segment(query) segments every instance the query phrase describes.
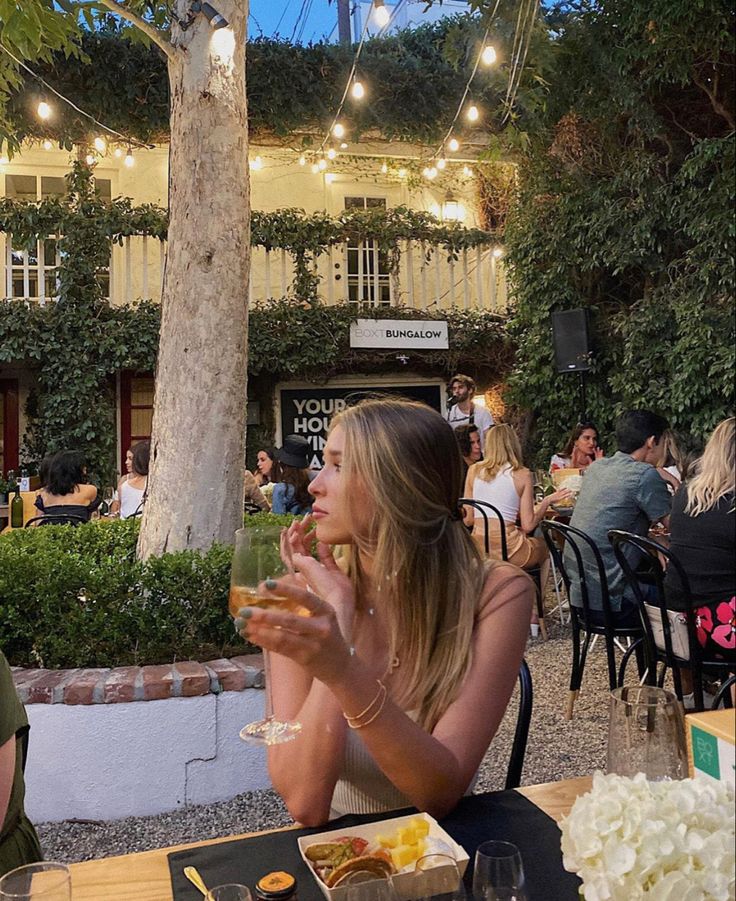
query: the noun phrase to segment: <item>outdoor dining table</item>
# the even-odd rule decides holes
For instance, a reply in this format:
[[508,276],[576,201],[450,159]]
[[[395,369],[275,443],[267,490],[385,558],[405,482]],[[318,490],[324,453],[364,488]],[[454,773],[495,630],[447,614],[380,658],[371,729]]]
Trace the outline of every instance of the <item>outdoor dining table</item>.
[[[193,855],[232,840],[247,840],[237,848],[240,854],[246,854],[249,840],[258,840],[269,835],[274,836],[299,828],[294,826],[269,832],[245,834],[125,855],[94,860],[71,865],[73,901],[173,901],[177,898],[172,889],[172,872],[183,870],[184,863],[169,863],[169,855],[190,851]],[[520,788],[512,792],[497,793],[504,796],[514,796],[517,792],[558,823],[570,810],[576,798],[590,790],[592,777],[586,776],[578,778]],[[300,883],[300,897],[305,898],[315,893],[316,887]],[[200,897],[193,888],[191,898]],[[309,879],[309,874],[302,877],[303,882]],[[535,848],[535,853],[539,853],[542,848]]]

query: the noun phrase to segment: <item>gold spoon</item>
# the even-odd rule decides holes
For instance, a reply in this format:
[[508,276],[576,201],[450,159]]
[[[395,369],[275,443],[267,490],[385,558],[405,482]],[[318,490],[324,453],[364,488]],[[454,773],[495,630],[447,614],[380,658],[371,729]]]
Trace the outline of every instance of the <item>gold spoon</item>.
[[186,866],[183,871],[186,878],[202,893],[205,898],[209,898],[209,892],[201,876],[196,868],[192,866]]

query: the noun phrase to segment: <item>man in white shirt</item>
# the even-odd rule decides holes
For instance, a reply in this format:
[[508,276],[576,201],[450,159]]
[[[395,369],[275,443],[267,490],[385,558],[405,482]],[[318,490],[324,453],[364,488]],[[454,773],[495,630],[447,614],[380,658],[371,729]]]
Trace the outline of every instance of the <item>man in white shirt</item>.
[[447,420],[453,429],[463,425],[475,425],[480,434],[481,447],[484,447],[485,435],[494,424],[494,420],[486,408],[473,402],[476,388],[474,380],[467,375],[457,374],[451,380],[449,384],[454,403],[447,412]]

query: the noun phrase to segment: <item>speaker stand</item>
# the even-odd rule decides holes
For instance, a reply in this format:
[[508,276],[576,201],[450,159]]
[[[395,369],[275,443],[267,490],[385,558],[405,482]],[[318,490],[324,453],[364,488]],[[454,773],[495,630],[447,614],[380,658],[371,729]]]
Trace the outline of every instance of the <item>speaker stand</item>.
[[581,424],[589,421],[587,406],[586,387],[586,371],[579,371],[580,389],[580,408],[581,412],[579,420]]

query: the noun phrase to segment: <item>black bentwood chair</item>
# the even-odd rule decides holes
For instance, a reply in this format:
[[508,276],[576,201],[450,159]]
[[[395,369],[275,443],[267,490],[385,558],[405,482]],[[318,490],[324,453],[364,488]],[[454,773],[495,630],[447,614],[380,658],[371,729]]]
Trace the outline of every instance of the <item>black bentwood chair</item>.
[[[689,669],[692,673],[694,709],[699,712],[704,709],[703,688],[703,672],[721,677],[733,669],[722,659],[704,657],[696,632],[697,625],[692,603],[692,596],[687,575],[679,562],[669,549],[650,539],[623,531],[611,530],[608,534],[617,560],[622,569],[638,603],[644,629],[649,684],[663,686],[667,670],[671,670],[676,696],[682,702],[681,668]],[[668,610],[664,588],[665,569],[661,561],[662,556],[667,562],[667,568],[675,574],[683,593],[689,600],[687,609],[683,611]],[[656,599],[645,597],[642,584],[637,575],[637,564],[646,563],[647,574],[656,590]],[[686,647],[679,637],[673,641],[672,617],[685,617],[687,640]],[[726,693],[722,700],[730,704],[730,694]],[[659,674],[657,670],[658,662],[662,664]],[[655,641],[655,632],[660,641]]]
[[533,707],[533,689],[531,673],[526,660],[522,660],[519,675],[519,686],[520,690],[519,709],[505,785],[506,790],[520,787],[522,773]]
[[[603,636],[606,649],[610,690],[623,685],[625,671],[631,652],[635,653],[640,672],[644,672],[643,631],[642,626],[630,627],[616,626],[611,605],[605,569],[600,552],[592,539],[579,529],[557,522],[546,520],[540,526],[555,564],[563,579],[570,602],[573,581],[579,588],[583,608],[570,604],[573,650],[572,668],[566,718],[572,719],[575,701],[579,693],[588,651],[594,636]],[[600,588],[602,603],[602,623],[594,621],[589,602],[589,586],[584,564],[585,559],[593,564],[596,571],[595,579]],[[615,643],[618,638],[635,639],[625,654],[617,674],[615,651]],[[574,556],[577,572],[569,572],[560,549],[567,544]],[[584,636],[581,648],[581,632]]]
[[24,528],[40,526],[69,524],[68,525],[76,526],[88,522],[83,517],[72,514],[46,514],[34,517],[26,522]]

